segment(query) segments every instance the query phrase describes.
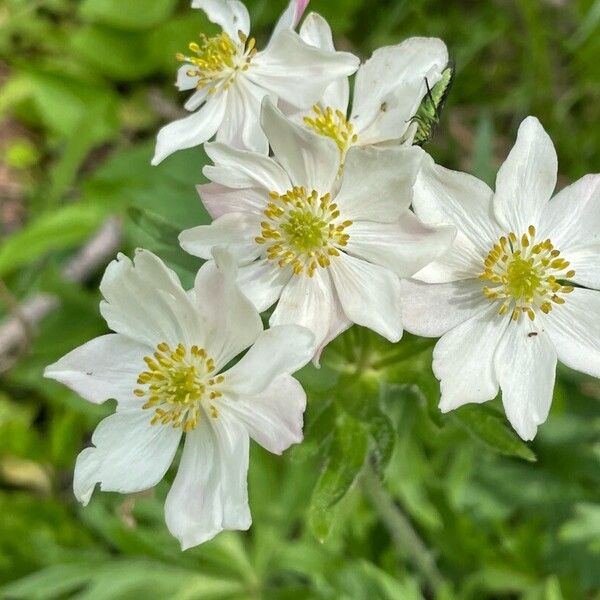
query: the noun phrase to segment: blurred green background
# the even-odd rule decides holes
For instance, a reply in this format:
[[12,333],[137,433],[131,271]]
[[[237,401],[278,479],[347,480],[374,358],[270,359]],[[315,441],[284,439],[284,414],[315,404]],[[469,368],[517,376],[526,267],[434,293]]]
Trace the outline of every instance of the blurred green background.
[[[0,323],[19,316],[18,303],[36,297],[61,305],[14,347],[0,347],[0,597],[10,599],[246,599],[505,599],[547,600],[600,598],[600,383],[561,369],[551,415],[533,444],[525,445],[506,426],[498,401],[442,416],[437,409],[439,390],[430,370],[432,341],[407,337],[394,347],[356,327],[328,349],[320,372],[308,367],[300,376],[310,396],[305,442],[279,459],[253,446],[249,481],[254,524],[249,533],[228,533],[183,554],[164,526],[162,506],[172,472],[158,488],[133,497],[97,493],[86,510],[77,505],[70,490],[73,464],[96,424],[113,406],[91,406],[41,375],[44,366],[106,328],[99,316],[97,284],[105,264],[118,247],[128,253],[141,244],[159,253],[189,282],[197,263],[176,249],[177,230],[206,220],[194,190],[206,157],[199,148],[177,154],[155,169],[149,163],[158,126],[182,114],[183,98],[174,88],[175,55],[202,31],[215,31],[200,13],[179,0],[0,0]],[[366,58],[377,46],[396,43],[413,34],[443,37],[457,66],[456,79],[430,151],[444,165],[471,172],[491,183],[524,115],[537,114],[557,145],[562,185],[600,167],[600,0],[313,0],[310,7],[328,18],[340,46]],[[284,5],[284,0],[252,0],[247,2],[260,46]],[[109,255],[92,268],[84,252],[84,277],[74,276],[83,245],[109,219],[99,240]],[[122,230],[121,242],[111,244],[109,233]]]

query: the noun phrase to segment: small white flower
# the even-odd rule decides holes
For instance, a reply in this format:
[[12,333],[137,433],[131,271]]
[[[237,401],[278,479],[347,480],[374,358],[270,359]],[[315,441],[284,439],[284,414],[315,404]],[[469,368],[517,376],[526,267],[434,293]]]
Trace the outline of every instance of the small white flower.
[[214,247],[224,245],[232,250],[241,266],[238,281],[243,291],[262,312],[279,300],[270,320],[270,324],[298,323],[314,331],[320,349],[353,323],[369,327],[392,341],[398,341],[402,333],[400,310],[400,277],[411,276],[445,250],[454,238],[454,228],[425,227],[410,210],[411,191],[424,151],[415,147],[385,149],[353,148],[348,152],[343,177],[339,178],[340,156],[337,146],[330,138],[319,136],[288,120],[267,99],[263,105],[262,123],[274,154],[274,158],[232,149],[216,142],[204,148],[216,165],[205,167],[204,174],[213,182],[198,187],[206,208],[215,220],[211,225],[197,227],[183,232],[180,237],[182,248],[194,255],[209,259]]
[[537,119],[529,116],[520,126],[517,141],[497,175],[495,195],[486,184],[469,175],[444,169],[429,162],[421,171],[415,185],[414,209],[419,217],[429,224],[450,223],[458,228],[458,236],[450,252],[415,276],[425,282],[403,281],[403,310],[406,329],[416,334],[442,338],[435,347],[433,369],[441,384],[441,410],[445,412],[467,403],[480,403],[495,398],[500,388],[508,420],[523,439],[530,440],[547,417],[551,405],[557,359],[573,369],[600,377],[600,283],[600,175],[588,175],[551,198],[557,180],[557,158],[552,142]]
[[[394,141],[411,144],[417,125],[410,122],[427,92],[427,84],[432,88],[438,81],[449,60],[446,46],[442,40],[435,38],[412,37],[397,45],[379,48],[357,71],[351,112],[349,109],[349,83],[347,77],[341,78],[331,84],[311,111],[296,115],[311,129],[334,140],[343,156],[351,146],[365,146]],[[324,50],[334,51],[331,29],[325,20],[316,13],[310,13],[300,28],[300,37],[307,43]]]
[[[199,270],[193,290],[185,292],[176,275],[149,251],[138,251],[133,262],[121,255],[108,267],[100,287],[105,300],[101,304],[101,313],[115,333],[93,339],[47,368],[44,375],[67,385],[91,403],[100,403],[109,398],[117,399],[117,412],[103,420],[92,435],[93,446],[82,451],[75,466],[74,489],[77,498],[86,505],[97,483],[106,491],[133,493],[155,486],[164,476],[185,433],[185,443],[179,468],[165,504],[165,521],[184,549],[204,542],[224,529],[246,529],[251,525],[246,482],[250,436],[268,450],[278,454],[302,438],[302,424],[306,398],[302,388],[290,375],[309,361],[314,351],[314,338],[308,330],[293,325],[264,331],[257,311],[235,286],[236,268],[228,254],[219,253]],[[233,358],[252,345],[239,362],[227,370],[222,370]]]
[[177,86],[180,90],[196,90],[186,103],[185,108],[194,114],[163,127],[159,132],[152,164],[156,165],[175,151],[200,145],[217,134],[217,140],[232,146],[267,153],[268,147],[259,122],[261,100],[268,95],[275,100],[280,99],[297,108],[307,108],[320,98],[325,88],[334,80],[352,74],[358,68],[359,59],[349,53],[318,49],[303,42],[294,30],[309,0],[292,0],[280,19],[267,46],[263,51],[257,52],[254,38],[249,38],[250,22],[247,8],[238,0],[193,0],[192,7],[202,9],[211,21],[219,25],[223,31],[214,37],[201,36],[199,43],[189,44],[190,56],[177,55],[185,63],[178,71]]

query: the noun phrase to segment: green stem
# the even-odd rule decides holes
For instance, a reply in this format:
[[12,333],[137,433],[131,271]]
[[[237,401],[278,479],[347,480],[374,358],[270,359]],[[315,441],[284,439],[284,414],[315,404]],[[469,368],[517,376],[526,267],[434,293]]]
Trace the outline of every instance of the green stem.
[[384,488],[379,478],[368,463],[362,475],[362,488],[371,501],[381,520],[389,532],[399,554],[407,558],[422,577],[430,591],[436,594],[443,584],[443,577],[437,567],[433,556],[419,536],[406,516],[394,502]]

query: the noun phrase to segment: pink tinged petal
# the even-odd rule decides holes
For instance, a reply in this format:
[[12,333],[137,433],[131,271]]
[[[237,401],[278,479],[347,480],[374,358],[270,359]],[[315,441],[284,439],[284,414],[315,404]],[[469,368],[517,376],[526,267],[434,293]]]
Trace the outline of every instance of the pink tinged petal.
[[600,175],[587,175],[558,193],[546,206],[540,226],[542,236],[550,238],[555,246],[570,263],[576,274],[573,280],[580,285],[600,289]]
[[284,287],[290,280],[292,276],[292,270],[290,266],[282,268],[274,261],[266,259],[260,259],[248,265],[240,267],[237,282],[241,290],[244,294],[254,305],[259,312],[263,312],[272,306],[280,296]]
[[270,326],[289,324],[298,324],[311,330],[315,336],[315,346],[321,349],[325,341],[331,339],[331,332],[339,330],[339,321],[338,316],[340,309],[339,304],[328,269],[319,269],[315,271],[313,277],[309,277],[305,274],[293,276],[283,289],[278,303],[270,319]]
[[321,195],[330,192],[337,176],[340,163],[340,157],[339,150],[333,140],[310,132],[303,127],[293,123],[278,110],[269,99],[264,99],[261,117],[262,126],[266,134],[276,159],[289,175],[293,184],[297,186],[304,186],[308,191],[317,190]]
[[483,262],[488,253],[503,233],[496,223],[493,215],[492,200],[493,192],[485,183],[467,174],[449,170],[437,165],[429,157],[423,161],[422,168],[417,177],[414,188],[413,206],[416,214],[423,222],[432,225],[448,224],[456,226],[457,236],[452,246],[444,255],[417,274],[416,278],[432,283],[443,283],[476,277],[483,271]]
[[261,100],[268,93],[241,76],[229,91],[227,99],[227,107],[223,121],[217,133],[217,141],[235,148],[252,151],[268,155],[268,143],[265,135],[260,126],[260,120]]
[[502,400],[506,415],[511,424],[522,439],[531,441],[535,436],[537,427],[546,421],[552,400],[557,360],[556,350],[546,332],[538,328],[537,323],[524,318],[517,322],[512,322],[504,333],[497,350],[494,361],[496,374],[502,390]]
[[268,200],[268,192],[273,191],[284,194],[291,186],[289,178],[285,171],[272,159],[267,156],[247,151],[231,148],[219,143],[210,143],[205,145],[205,150],[207,154],[215,164],[214,166],[205,166],[203,170],[204,175],[212,181],[231,188],[241,189],[258,187],[264,189],[267,193],[265,197],[265,208]]
[[279,32],[289,29],[295,29],[302,17],[310,0],[290,0],[288,6],[279,19],[272,33],[272,40]]
[[233,400],[225,398],[219,404],[220,409],[233,415],[244,424],[249,433],[250,437],[270,452],[277,454],[281,454],[291,445],[302,441],[303,416],[306,405],[306,395],[301,385],[292,377],[284,375],[278,377],[259,394],[251,397],[245,397]]
[[253,344],[264,328],[259,314],[252,304],[242,293],[236,283],[237,267],[230,252],[219,250],[214,250],[215,261],[209,261],[202,266],[196,277],[192,298],[198,312],[203,317],[205,329],[206,351],[214,360],[218,370],[241,352]]
[[221,415],[214,419],[207,416],[201,420],[198,427],[186,435],[186,440],[178,471],[165,503],[165,520],[170,532],[180,541],[183,550],[200,544],[211,539],[223,530],[247,530],[251,524],[247,490],[247,475],[249,460],[249,437],[244,425],[237,420]]
[[122,254],[108,266],[100,285],[100,290],[105,300],[100,303],[100,312],[111,329],[141,343],[153,347],[162,342],[174,345],[181,343],[189,345],[202,343],[203,339],[201,321],[175,273],[166,267],[158,257],[146,250],[137,250],[133,262]]
[[553,343],[560,361],[570,368],[600,378],[600,292],[577,288],[566,297],[566,303],[554,308],[551,313],[543,318],[543,326]]
[[344,231],[351,236],[345,249],[351,255],[367,260],[390,270],[399,276],[405,278],[413,275],[423,267],[448,250],[456,235],[456,230],[450,226],[443,226],[435,227],[423,225],[411,211],[407,209],[397,223],[377,223],[369,221],[357,221]]
[[266,49],[256,55],[252,63],[253,67],[246,72],[247,78],[269,91],[280,99],[300,109],[307,109],[320,100],[326,88],[333,82],[342,77],[346,77],[355,72],[359,64],[359,59],[348,52],[333,52],[319,49],[307,44],[293,31],[285,30],[274,36]]
[[222,123],[227,104],[227,95],[224,91],[209,100],[194,114],[166,125],[158,132],[155,153],[151,164],[157,165],[168,156],[177,151],[200,145],[212,138]]
[[238,32],[240,31],[247,35],[250,33],[250,20],[248,11],[243,3],[237,0],[192,0],[192,8],[197,8],[203,10],[206,14],[210,21],[221,27],[234,41],[238,41]]
[[491,303],[488,307],[451,330],[438,341],[433,353],[433,370],[436,377],[440,380],[441,394],[440,408],[442,412],[447,412],[469,403],[481,403],[495,398],[498,393],[499,385],[494,368],[494,357],[498,344],[510,321],[509,317],[498,315],[498,306]]
[[117,412],[102,420],[97,427],[92,436],[93,447],[83,450],[78,457],[75,468],[73,485],[75,494],[78,500],[85,505],[89,502],[95,486],[99,482],[101,490],[128,494],[148,489],[154,486],[162,479],[172,462],[181,436],[181,431],[169,426],[150,424],[151,412],[137,409]]
[[499,171],[496,180],[496,194],[494,200],[494,209],[497,220],[504,229],[509,231],[513,230],[517,235],[526,232],[529,225],[539,226],[544,210],[553,193],[557,178],[557,156],[552,141],[536,117],[527,117],[520,125],[516,142]]
[[260,255],[261,248],[254,240],[256,236],[260,234],[260,217],[254,214],[244,213],[228,213],[214,220],[212,224],[199,226],[185,230],[179,236],[180,245],[187,253],[206,259],[211,259],[213,247],[227,247],[233,254],[239,262],[250,262]]
[[90,402],[99,404],[110,398],[116,399],[120,405],[138,404],[140,400],[133,395],[139,373],[145,368],[143,357],[151,354],[154,349],[149,346],[130,339],[120,334],[109,334],[94,339],[73,350],[45,369],[44,376],[62,383]]
[[438,81],[448,62],[447,48],[443,42],[436,38],[413,37],[398,45],[385,47],[376,50],[370,59],[360,67],[357,73],[354,91],[353,109],[351,117],[359,134],[359,143],[372,143],[401,138],[408,128],[410,119],[415,113],[426,92],[425,80],[427,76],[431,88]]
[[[302,40],[309,45],[329,51],[335,51],[331,28],[325,19],[316,13],[312,12],[305,19],[300,29],[299,34]],[[349,79],[345,76],[335,81],[328,86],[324,92],[320,102],[323,107],[330,107],[335,110],[339,110],[345,115],[347,114],[349,102]]]
[[395,223],[411,204],[413,185],[425,154],[420,148],[364,148],[352,147],[346,157],[345,166],[340,190],[334,199],[345,219],[356,220],[365,220],[383,223]]
[[371,329],[393,342],[399,341],[402,336],[403,330],[401,317],[400,280],[394,273],[387,269],[347,255],[342,254],[331,262],[330,270],[340,302],[347,317],[353,322]]
[[215,219],[229,213],[238,213],[261,214],[265,207],[265,194],[264,190],[254,188],[234,189],[215,183],[208,183],[195,186],[197,191],[205,208],[212,219]]
[[291,375],[309,362],[315,351],[315,337],[311,331],[304,327],[297,325],[278,325],[266,330],[261,333],[254,344],[236,365],[224,373],[225,381],[222,387],[226,394],[238,398],[260,394],[269,387],[274,380],[283,375]]
[[444,284],[428,284],[415,280],[403,280],[401,284],[402,306],[402,318],[405,329],[413,334],[428,337],[439,337],[481,312],[489,305],[489,300],[482,294],[482,283],[478,280],[470,280],[460,281]]

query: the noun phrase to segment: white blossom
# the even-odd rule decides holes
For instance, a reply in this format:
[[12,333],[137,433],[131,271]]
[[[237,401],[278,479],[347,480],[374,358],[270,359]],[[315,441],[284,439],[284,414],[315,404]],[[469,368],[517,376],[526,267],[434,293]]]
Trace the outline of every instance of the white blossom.
[[206,144],[206,152],[215,164],[204,168],[204,173],[212,182],[199,187],[200,196],[215,222],[185,231],[180,236],[181,246],[190,253],[208,259],[214,247],[226,246],[233,252],[240,266],[238,281],[243,291],[261,312],[278,302],[270,320],[271,325],[299,323],[314,332],[320,349],[353,323],[368,327],[392,341],[398,341],[403,333],[400,312],[400,278],[412,275],[443,252],[453,240],[454,228],[424,226],[409,209],[413,183],[425,152],[416,147],[383,149],[353,147],[347,154],[343,174],[340,180],[340,154],[333,140],[315,134],[288,120],[267,99],[263,105],[262,123],[274,154],[274,158],[230,148],[218,143]]
[[195,90],[184,106],[194,114],[163,127],[158,134],[153,164],[157,164],[175,151],[200,145],[216,134],[217,140],[235,147],[266,153],[269,148],[259,123],[261,101],[266,95],[276,100],[280,99],[297,108],[307,108],[319,99],[326,87],[334,80],[352,74],[358,66],[358,58],[349,53],[324,50],[307,45],[294,30],[309,0],[292,0],[280,19],[266,48],[257,52],[254,38],[250,37],[250,21],[247,9],[238,0],[193,0],[192,7],[202,9],[212,21],[222,28],[222,32],[214,37],[200,36],[200,40],[189,45],[190,55],[179,54],[178,58],[184,63],[179,69],[177,83],[178,90]]
[[467,174],[451,171],[427,161],[415,184],[414,208],[418,216],[428,224],[453,224],[459,232],[451,251],[416,275],[418,280],[403,282],[403,312],[406,329],[422,336],[441,337],[434,351],[433,369],[441,384],[441,410],[445,412],[467,403],[480,403],[495,398],[500,388],[507,419],[523,439],[530,440],[548,416],[553,393],[557,360],[576,370],[600,377],[600,175],[588,175],[552,197],[557,178],[557,157],[552,142],[537,119],[529,116],[520,126],[517,141],[498,173],[495,194],[486,184]]
[[[304,111],[294,114],[294,119],[299,119],[311,129],[334,140],[343,156],[352,146],[366,146],[391,142],[410,144],[418,125],[411,121],[427,92],[427,84],[431,88],[438,82],[449,61],[447,48],[441,39],[434,38],[412,37],[397,45],[379,48],[357,71],[351,107],[348,77],[340,78],[331,84],[310,111]],[[324,50],[335,51],[331,29],[325,20],[316,13],[310,13],[300,28],[300,37],[307,43]],[[287,112],[295,112],[288,108]]]
[[[291,374],[311,359],[315,343],[311,332],[299,326],[279,326],[264,332],[258,312],[235,286],[236,268],[228,254],[219,253],[199,270],[193,290],[185,292],[176,276],[152,252],[138,251],[133,262],[122,255],[108,267],[101,284],[101,313],[114,333],[101,336],[77,348],[46,369],[45,375],[67,385],[91,403],[100,403],[111,397],[117,400],[116,412],[99,423],[92,437],[92,446],[82,451],[77,460],[74,479],[75,496],[86,505],[97,483],[105,491],[132,493],[151,488],[163,478],[173,459],[183,436],[185,442],[180,464],[165,504],[165,521],[184,549],[202,543],[224,529],[246,529],[251,525],[246,482],[250,436],[269,451],[279,454],[292,444],[301,441],[305,394]],[[249,347],[248,351],[235,365],[225,370],[227,364]]]

